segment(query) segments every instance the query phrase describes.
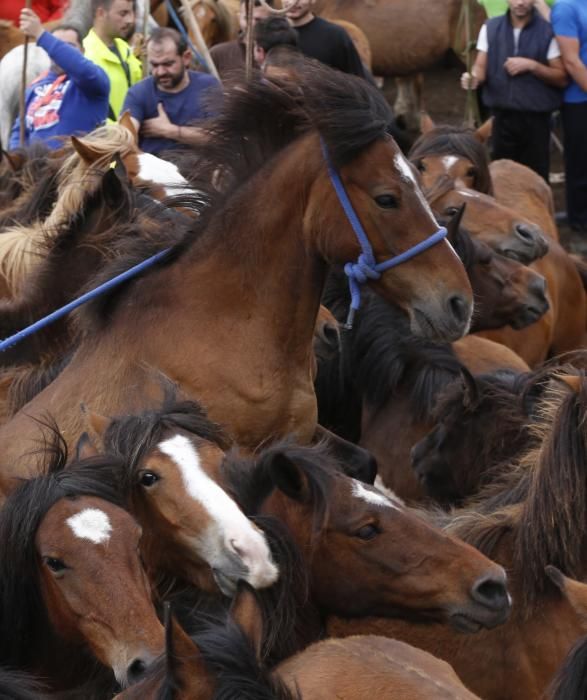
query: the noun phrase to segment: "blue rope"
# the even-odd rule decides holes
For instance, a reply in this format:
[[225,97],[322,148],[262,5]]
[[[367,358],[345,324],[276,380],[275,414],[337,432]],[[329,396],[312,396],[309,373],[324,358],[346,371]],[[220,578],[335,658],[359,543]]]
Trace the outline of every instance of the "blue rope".
[[376,280],[380,278],[382,273],[409,260],[443,240],[447,235],[447,228],[441,227],[433,234],[402,253],[380,263],[376,262],[371,245],[362,225],[351,203],[343,183],[338,173],[333,166],[324,142],[321,138],[321,147],[327,167],[328,173],[340,203],[355,233],[362,251],[356,262],[345,263],[344,270],[349,280],[349,286],[351,297],[351,302],[345,328],[352,329],[355,312],[359,309],[361,301],[361,285],[365,284],[369,279]]
[[169,13],[178,30],[190,48],[190,49],[197,59],[205,68],[208,73],[210,73],[210,69],[206,60],[203,55],[198,52],[191,40],[181,20],[172,4],[171,0],[166,0],[166,6]]
[[171,248],[167,248],[99,286],[29,326],[4,340],[0,342],[0,352],[3,352],[31,335],[63,317],[71,311],[106,292],[127,280],[131,279],[163,258],[170,252]]

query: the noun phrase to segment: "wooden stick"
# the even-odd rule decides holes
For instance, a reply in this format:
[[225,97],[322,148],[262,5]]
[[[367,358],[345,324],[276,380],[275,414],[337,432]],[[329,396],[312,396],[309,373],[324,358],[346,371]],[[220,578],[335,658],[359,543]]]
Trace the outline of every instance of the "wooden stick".
[[185,22],[186,26],[191,33],[195,41],[196,47],[202,54],[208,65],[211,74],[220,81],[220,76],[210,54],[209,50],[204,40],[198,23],[195,17],[191,6],[187,0],[181,0]]
[[254,33],[254,8],[255,4],[254,0],[248,0],[247,9],[247,20],[246,43],[246,63],[245,61],[246,77],[247,81],[252,78],[253,65]]
[[[28,44],[29,38],[26,34],[25,37],[23,59],[19,100],[19,139],[21,148],[25,145],[25,108],[26,78],[28,58]],[[25,5],[26,9],[31,9],[32,0],[26,0]]]
[[150,0],[144,0],[144,13],[142,31],[143,40],[142,49],[142,72],[143,78],[147,77],[148,73],[148,62],[146,52],[146,47],[148,27],[150,12]]

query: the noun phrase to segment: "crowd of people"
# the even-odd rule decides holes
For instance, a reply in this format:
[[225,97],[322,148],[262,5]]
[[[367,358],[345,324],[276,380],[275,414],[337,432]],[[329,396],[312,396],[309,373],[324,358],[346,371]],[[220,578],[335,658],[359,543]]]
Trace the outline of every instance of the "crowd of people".
[[[21,10],[18,19],[22,30],[50,55],[51,68],[27,89],[25,111],[25,144],[38,138],[57,148],[65,135],[86,132],[128,110],[139,135],[141,149],[154,154],[189,143],[196,145],[203,135],[196,122],[208,116],[205,96],[220,85],[211,75],[190,69],[193,56],[184,38],[174,29],[159,28],[150,35],[146,50],[150,75],[144,79],[140,62],[127,43],[135,28],[134,0],[92,0],[93,25],[86,37],[81,37],[75,26],[61,24],[47,32],[40,22],[57,17],[64,2],[48,0]],[[460,83],[465,90],[480,90],[482,103],[493,115],[492,142],[493,158],[511,158],[533,169],[548,181],[553,114],[561,112],[564,135],[568,222],[575,231],[587,232],[587,4],[584,0],[481,0],[489,17],[477,39],[477,56],[471,71],[463,74]],[[254,55],[257,66],[267,71],[292,63],[298,55],[307,56],[342,71],[373,80],[345,29],[314,14],[314,0],[297,0],[284,17],[272,15],[266,4],[253,0]],[[211,55],[222,80],[246,64],[247,0],[240,0],[238,38],[212,47]],[[20,128],[17,120],[12,131],[10,149],[20,144]]]

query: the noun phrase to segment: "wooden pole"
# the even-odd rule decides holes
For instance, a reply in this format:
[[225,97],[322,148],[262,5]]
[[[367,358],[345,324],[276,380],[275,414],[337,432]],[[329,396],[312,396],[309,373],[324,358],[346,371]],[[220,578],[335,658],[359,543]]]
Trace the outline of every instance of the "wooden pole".
[[254,8],[255,4],[254,0],[248,0],[247,7],[247,20],[246,43],[246,61],[245,65],[246,73],[246,79],[249,80],[252,78],[253,65],[254,35]]
[[[26,84],[27,80],[26,76],[27,72],[28,54],[28,45],[29,37],[25,35],[21,81],[19,99],[19,136],[20,146],[23,147],[25,143],[25,102]],[[31,9],[32,0],[26,0],[25,5],[26,9]]]
[[210,54],[209,50],[204,40],[198,23],[195,17],[191,6],[188,0],[181,0],[186,27],[193,37],[195,41],[196,47],[203,55],[208,65],[211,74],[220,81],[220,76]]
[[150,0],[144,0],[144,13],[142,31],[143,40],[142,41],[142,70],[143,78],[147,77],[148,73],[148,63],[146,51],[146,47],[148,27],[150,12]]

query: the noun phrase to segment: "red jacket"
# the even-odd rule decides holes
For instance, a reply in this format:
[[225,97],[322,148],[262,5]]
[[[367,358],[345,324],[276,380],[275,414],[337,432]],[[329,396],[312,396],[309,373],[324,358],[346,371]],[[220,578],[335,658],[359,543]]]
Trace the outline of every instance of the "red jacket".
[[[37,14],[43,23],[61,18],[69,0],[33,0],[31,9]],[[19,23],[20,13],[25,6],[25,0],[0,0],[0,19],[12,21],[17,27]]]

